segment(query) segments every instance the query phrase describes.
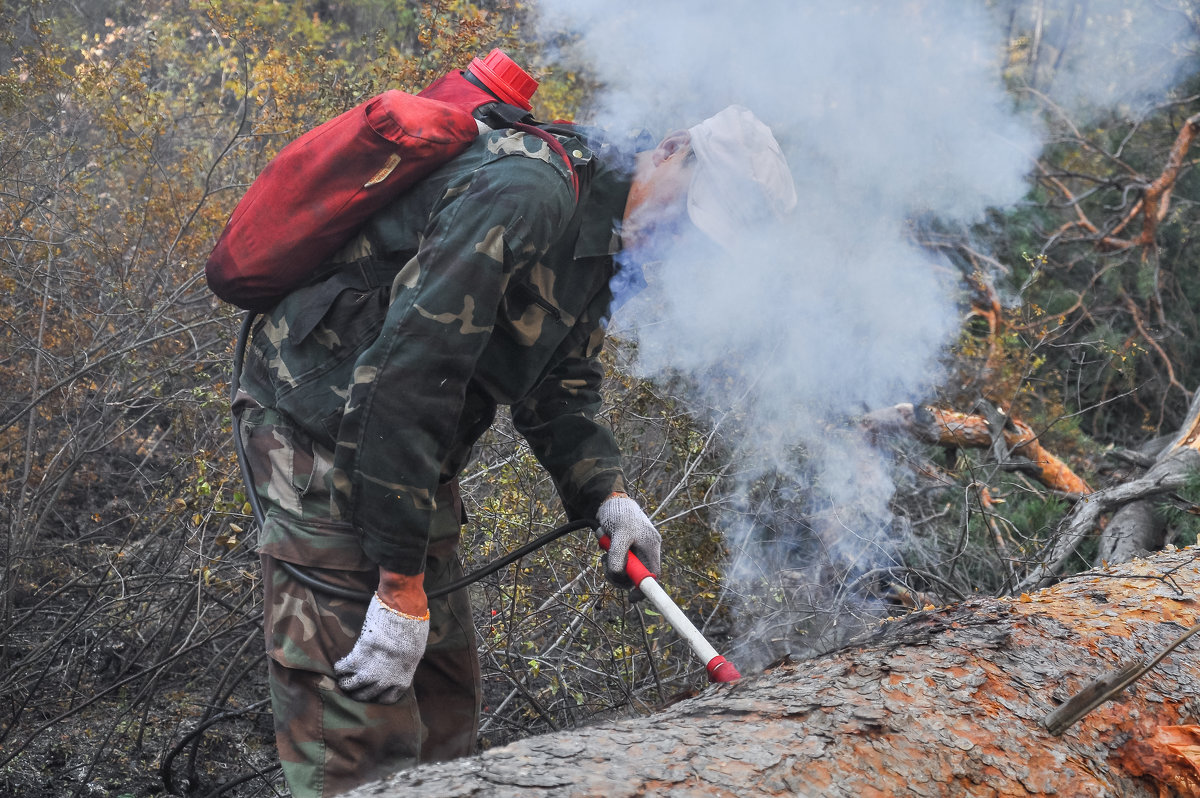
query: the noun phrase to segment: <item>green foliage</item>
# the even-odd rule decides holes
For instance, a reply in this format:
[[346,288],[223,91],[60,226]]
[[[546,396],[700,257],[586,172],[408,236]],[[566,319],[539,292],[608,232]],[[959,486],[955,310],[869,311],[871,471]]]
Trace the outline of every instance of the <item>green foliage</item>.
[[1046,541],[1068,508],[1066,501],[1059,497],[1030,491],[1012,493],[1012,498],[1005,502],[1003,515],[1008,525],[1022,541]]

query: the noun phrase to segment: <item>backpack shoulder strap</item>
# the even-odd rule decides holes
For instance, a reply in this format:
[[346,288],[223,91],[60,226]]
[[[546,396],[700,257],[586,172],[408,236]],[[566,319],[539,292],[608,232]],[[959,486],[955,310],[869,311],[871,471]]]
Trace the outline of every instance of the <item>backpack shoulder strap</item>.
[[570,175],[575,203],[579,201],[582,189],[580,175],[560,141],[544,124],[539,122],[527,111],[516,106],[498,102],[480,106],[476,111],[476,117],[485,124],[494,129],[511,128],[536,137],[544,141],[554,153],[562,159]]
[[548,131],[533,124],[521,123],[515,123],[511,126],[517,130],[540,138],[562,159],[570,175],[575,202],[579,203],[581,188],[579,173],[574,167],[573,162],[558,138]]

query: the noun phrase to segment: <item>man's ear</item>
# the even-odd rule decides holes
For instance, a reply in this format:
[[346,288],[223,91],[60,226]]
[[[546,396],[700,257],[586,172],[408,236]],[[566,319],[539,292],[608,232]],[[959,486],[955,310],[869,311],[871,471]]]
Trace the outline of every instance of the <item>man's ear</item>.
[[652,162],[656,166],[666,160],[679,151],[690,146],[690,133],[683,129],[674,131],[661,140],[652,153]]

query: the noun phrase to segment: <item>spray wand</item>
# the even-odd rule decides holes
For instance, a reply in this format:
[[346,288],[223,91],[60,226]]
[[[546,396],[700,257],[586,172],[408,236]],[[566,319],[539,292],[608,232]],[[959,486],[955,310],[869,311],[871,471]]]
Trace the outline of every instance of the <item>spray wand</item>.
[[[627,556],[625,571],[634,583],[673,627],[688,643],[698,658],[705,663],[709,681],[715,683],[736,681],[742,677],[735,666],[718,653],[702,634],[665,592],[655,577],[631,550]],[[607,552],[612,540],[605,534],[599,538],[599,546]]]

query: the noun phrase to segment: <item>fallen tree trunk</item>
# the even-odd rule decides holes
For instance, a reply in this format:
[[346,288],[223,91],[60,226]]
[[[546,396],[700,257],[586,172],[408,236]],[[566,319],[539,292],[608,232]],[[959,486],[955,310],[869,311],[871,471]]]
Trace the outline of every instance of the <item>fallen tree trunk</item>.
[[1200,644],[1189,640],[1115,700],[1100,706],[1058,737],[1041,725],[1047,714],[1098,675],[1133,660],[1148,659],[1200,618],[1200,550],[1191,548],[1072,578],[1046,590],[1016,599],[980,598],[887,621],[870,640],[810,661],[781,665],[736,684],[717,686],[652,716],[532,738],[464,760],[423,767],[349,794],[361,797],[549,796],[859,796],[1200,795],[1200,728]]
[[1043,563],[1021,584],[1021,589],[1048,584],[1075,554],[1083,540],[1091,536],[1106,513],[1114,513],[1102,536],[1097,564],[1125,561],[1131,557],[1160,548],[1164,541],[1164,529],[1156,518],[1149,500],[1158,499],[1179,490],[1200,467],[1200,391],[1196,391],[1185,421],[1178,433],[1160,452],[1152,465],[1143,476],[1093,493],[1077,503],[1059,525]]
[[[1115,514],[1112,520],[1105,528],[1101,543],[1098,562],[1121,562],[1160,548],[1164,542],[1164,523],[1155,515],[1150,501],[1143,500],[1125,506]],[[1189,407],[1188,416],[1178,433],[1159,453],[1154,464],[1145,476],[1160,484],[1173,484],[1186,482],[1189,473],[1195,471],[1200,464],[1200,391]]]

